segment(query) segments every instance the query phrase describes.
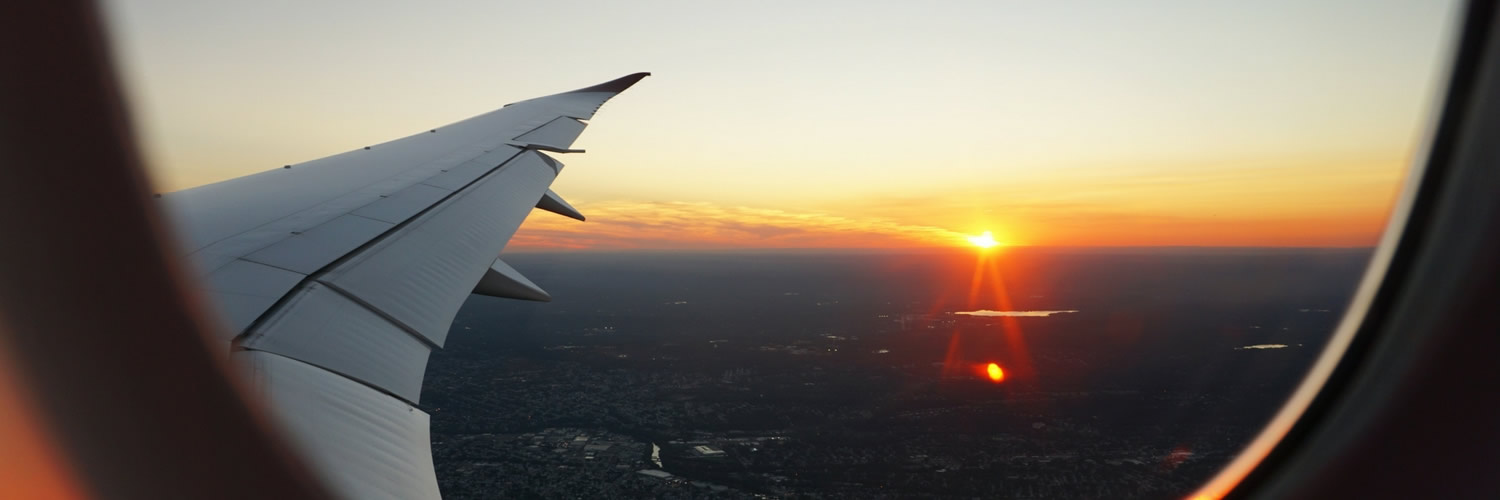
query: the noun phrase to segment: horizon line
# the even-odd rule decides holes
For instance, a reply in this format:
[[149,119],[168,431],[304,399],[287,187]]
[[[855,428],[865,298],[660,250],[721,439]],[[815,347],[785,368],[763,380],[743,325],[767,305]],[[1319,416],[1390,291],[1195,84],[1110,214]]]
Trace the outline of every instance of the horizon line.
[[933,246],[915,247],[727,247],[689,248],[548,248],[530,247],[503,250],[509,254],[596,253],[717,253],[721,254],[742,253],[859,253],[882,254],[911,253],[1004,253],[1010,251],[1048,251],[1109,252],[1113,251],[1152,252],[1189,251],[1214,252],[1251,251],[1262,252],[1299,252],[1322,251],[1330,252],[1351,251],[1373,251],[1377,245],[1355,246],[1287,246],[1157,245],[1083,246],[1057,245],[1011,245],[992,249],[980,249],[954,246],[950,247]]

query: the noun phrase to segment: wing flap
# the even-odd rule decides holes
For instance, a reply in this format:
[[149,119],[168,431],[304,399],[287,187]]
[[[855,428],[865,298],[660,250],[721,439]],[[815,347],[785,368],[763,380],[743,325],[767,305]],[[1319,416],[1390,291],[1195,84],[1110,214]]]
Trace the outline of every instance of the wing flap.
[[240,341],[240,347],[274,353],[326,369],[392,394],[412,404],[419,400],[422,380],[431,347],[412,334],[327,286],[314,283],[297,292],[293,297]]
[[443,345],[454,315],[498,254],[557,174],[540,153],[528,152],[518,156],[464,191],[461,196],[454,196],[378,243],[332,269],[320,279],[334,285],[419,333],[434,345]]
[[292,443],[312,465],[316,473],[345,498],[382,500],[440,499],[430,448],[429,416],[411,405],[346,378],[300,361],[261,351],[241,351],[233,356],[247,368],[253,389],[264,397],[276,419],[293,438]]

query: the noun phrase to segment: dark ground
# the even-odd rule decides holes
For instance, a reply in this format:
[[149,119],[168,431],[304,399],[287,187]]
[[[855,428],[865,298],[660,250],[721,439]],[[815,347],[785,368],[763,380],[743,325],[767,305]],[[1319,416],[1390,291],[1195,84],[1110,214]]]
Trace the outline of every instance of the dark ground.
[[[432,355],[421,404],[432,416],[434,458],[445,498],[709,497],[766,496],[849,498],[897,497],[1108,498],[1183,496],[1208,477],[1256,433],[1303,374],[1335,325],[1369,255],[1368,250],[1129,250],[1007,249],[982,267],[973,253],[522,254],[505,259],[555,296],[543,305],[474,296],[460,313],[446,349]],[[1049,317],[995,318],[951,314],[972,309],[1078,310]],[[997,385],[979,374],[990,361],[1006,368],[1006,379]],[[651,443],[661,446],[662,468],[649,461]],[[636,472],[661,468],[675,477],[660,479]],[[1238,349],[1260,344],[1285,344],[1285,349]],[[692,449],[701,445],[725,452],[705,456]]]

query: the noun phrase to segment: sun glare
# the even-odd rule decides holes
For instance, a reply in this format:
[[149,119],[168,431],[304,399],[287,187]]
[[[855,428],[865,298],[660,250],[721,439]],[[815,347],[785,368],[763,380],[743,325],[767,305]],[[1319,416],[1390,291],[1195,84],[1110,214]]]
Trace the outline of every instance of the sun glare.
[[994,382],[999,382],[1003,380],[1005,375],[1003,371],[999,365],[995,363],[989,363],[986,370],[989,378]]
[[990,248],[999,245],[999,242],[994,239],[992,232],[986,230],[982,235],[968,237],[967,240],[973,245],[980,248]]

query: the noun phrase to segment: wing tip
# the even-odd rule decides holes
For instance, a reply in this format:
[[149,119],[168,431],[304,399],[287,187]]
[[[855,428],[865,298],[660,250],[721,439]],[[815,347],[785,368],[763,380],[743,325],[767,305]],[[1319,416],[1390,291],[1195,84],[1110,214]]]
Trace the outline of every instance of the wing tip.
[[648,72],[639,72],[628,75],[603,83],[569,92],[567,93],[604,92],[619,93],[629,88],[642,79],[652,74]]

